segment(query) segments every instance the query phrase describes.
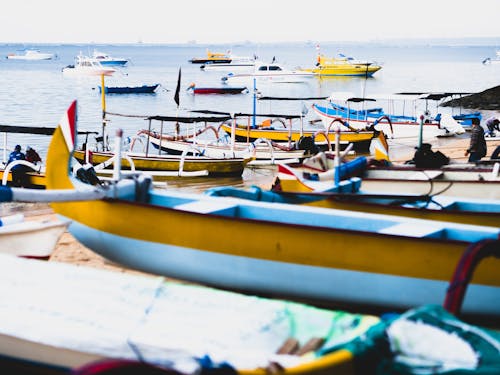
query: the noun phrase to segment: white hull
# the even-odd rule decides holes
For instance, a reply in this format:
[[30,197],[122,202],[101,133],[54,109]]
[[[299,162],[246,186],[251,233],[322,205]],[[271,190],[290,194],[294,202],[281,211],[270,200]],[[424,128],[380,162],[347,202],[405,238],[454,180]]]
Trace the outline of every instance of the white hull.
[[27,52],[25,55],[7,55],[7,59],[14,60],[50,60],[54,58],[54,55],[50,53]]
[[308,75],[301,73],[286,73],[284,74],[242,74],[230,76],[227,76],[227,83],[251,83],[254,77],[257,83],[305,83],[309,81],[314,75]]
[[7,254],[18,256],[38,258],[48,258],[53,251],[60,237],[65,231],[68,224],[63,222],[43,221],[24,221],[19,223],[11,224],[0,227],[0,252]]
[[103,75],[107,76],[111,76],[116,71],[113,69],[97,69],[75,68],[68,68],[68,67],[63,69],[63,73],[66,75],[71,76],[99,76]]

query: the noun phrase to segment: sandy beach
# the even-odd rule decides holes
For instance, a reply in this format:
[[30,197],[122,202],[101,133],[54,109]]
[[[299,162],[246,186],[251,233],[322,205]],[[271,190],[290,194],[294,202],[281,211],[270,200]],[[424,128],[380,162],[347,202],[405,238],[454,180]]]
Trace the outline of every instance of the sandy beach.
[[[111,263],[93,252],[78,242],[70,233],[66,232],[61,237],[49,261],[62,262],[98,268],[103,268],[119,272],[138,272],[125,269]],[[2,203],[0,206],[0,215],[2,216],[22,212],[28,220],[58,220],[56,216],[48,204],[29,203]],[[450,158],[452,163],[467,162],[463,152],[468,148],[470,134],[465,134],[459,137],[440,139],[432,142],[434,151],[438,150],[442,152]],[[406,145],[401,143],[393,146],[395,156],[390,156],[394,162],[403,162],[412,158],[415,150],[413,145]],[[484,159],[488,159],[496,146],[500,145],[500,141],[488,141],[488,156]]]

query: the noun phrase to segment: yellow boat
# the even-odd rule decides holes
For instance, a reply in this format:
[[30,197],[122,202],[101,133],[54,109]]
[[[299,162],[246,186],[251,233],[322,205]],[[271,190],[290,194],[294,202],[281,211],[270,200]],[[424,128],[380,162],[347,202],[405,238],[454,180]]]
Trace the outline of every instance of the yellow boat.
[[337,57],[329,58],[320,54],[315,68],[309,69],[303,69],[306,71],[312,72],[320,76],[362,76],[371,77],[375,72],[379,71],[382,67],[373,62],[367,61],[360,61],[347,57]]

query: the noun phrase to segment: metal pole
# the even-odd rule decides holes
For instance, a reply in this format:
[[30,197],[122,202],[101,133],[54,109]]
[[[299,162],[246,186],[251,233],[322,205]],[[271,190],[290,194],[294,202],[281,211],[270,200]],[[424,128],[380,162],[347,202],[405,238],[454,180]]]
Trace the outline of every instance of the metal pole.
[[256,84],[256,79],[254,76],[253,83],[253,94],[254,92],[253,99],[253,118],[252,127],[255,128],[256,126],[256,97],[257,93]]
[[107,150],[107,146],[105,143],[105,136],[106,116],[106,107],[105,92],[106,88],[105,87],[105,83],[104,74],[101,74],[101,88],[102,88],[101,92],[101,96],[102,116],[102,139],[103,151]]
[[420,150],[422,146],[423,138],[423,134],[424,116],[422,115],[420,115],[420,123],[419,136],[419,140],[418,149]]

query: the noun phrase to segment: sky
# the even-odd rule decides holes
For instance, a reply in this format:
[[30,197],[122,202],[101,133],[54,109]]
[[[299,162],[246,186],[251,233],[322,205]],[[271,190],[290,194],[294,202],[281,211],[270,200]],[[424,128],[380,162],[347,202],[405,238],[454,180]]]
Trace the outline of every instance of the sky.
[[285,42],[372,41],[394,39],[469,38],[500,38],[500,0],[323,0],[319,1],[261,0],[242,1],[233,0],[87,0],[82,2],[67,0],[5,0],[0,13],[0,43],[138,43],[188,43],[193,42],[210,44],[244,42]]

